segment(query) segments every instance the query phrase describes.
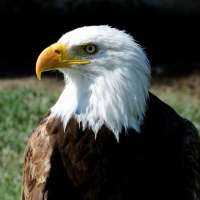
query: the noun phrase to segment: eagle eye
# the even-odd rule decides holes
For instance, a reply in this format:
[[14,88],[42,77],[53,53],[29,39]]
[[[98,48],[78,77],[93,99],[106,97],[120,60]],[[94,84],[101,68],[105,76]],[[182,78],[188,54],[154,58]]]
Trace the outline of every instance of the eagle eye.
[[95,54],[97,51],[97,46],[93,44],[88,44],[86,45],[85,45],[84,49],[86,53],[91,54]]

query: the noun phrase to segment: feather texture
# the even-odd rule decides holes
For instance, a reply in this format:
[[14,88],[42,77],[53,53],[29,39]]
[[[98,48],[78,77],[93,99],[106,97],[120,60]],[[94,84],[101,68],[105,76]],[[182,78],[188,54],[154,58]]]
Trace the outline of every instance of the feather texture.
[[112,132],[104,125],[101,129],[96,139],[92,130],[88,128],[83,130],[76,119],[72,117],[69,122],[64,133],[61,120],[50,115],[44,119],[33,133],[28,142],[24,166],[23,191],[23,200],[41,200],[39,199],[54,200],[58,199],[89,200],[136,199],[141,200],[149,198],[159,200],[179,199],[184,200],[200,200],[200,145],[197,131],[192,124],[175,113],[175,111],[151,94],[147,103],[147,109],[141,129],[141,134],[139,134],[133,129],[128,129],[128,132],[123,129],[119,136],[119,141],[118,143]]
[[117,139],[119,139],[119,134],[123,128],[127,129],[132,127],[138,132],[140,132],[140,125],[142,122],[146,108],[146,102],[148,98],[148,94],[150,78],[150,69],[148,60],[142,48],[134,41],[133,37],[123,31],[107,26],[89,26],[76,29],[63,35],[58,42],[66,45],[71,53],[76,56],[81,56],[73,50],[84,44],[95,44],[98,48],[98,52],[94,55],[86,56],[86,58],[90,60],[90,64],[82,66],[76,65],[66,69],[62,69],[66,82],[65,88],[56,104],[52,107],[51,111],[53,116],[60,117],[65,128],[70,118],[73,116],[82,124],[83,128],[90,127],[96,135],[104,123],[113,132]]

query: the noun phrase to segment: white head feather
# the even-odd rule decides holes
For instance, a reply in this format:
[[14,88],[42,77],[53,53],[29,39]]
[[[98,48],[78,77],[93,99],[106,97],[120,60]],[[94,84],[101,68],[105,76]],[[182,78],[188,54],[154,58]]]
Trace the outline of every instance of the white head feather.
[[140,132],[140,127],[146,108],[146,101],[148,97],[150,74],[150,69],[147,57],[142,49],[134,40],[131,36],[124,32],[108,26],[89,26],[76,29],[63,35],[59,40],[59,43],[62,43],[68,46],[68,49],[72,49],[76,46],[89,43],[95,44],[98,48],[98,52],[89,57],[91,63],[86,65],[75,65],[69,69],[62,70],[65,78],[66,84],[65,88],[57,102],[52,108],[51,111],[52,115],[56,116],[61,118],[65,127],[72,116],[82,123],[83,128],[87,127],[91,128],[96,135],[104,123],[115,135],[118,140],[122,128],[133,128],[138,132]]

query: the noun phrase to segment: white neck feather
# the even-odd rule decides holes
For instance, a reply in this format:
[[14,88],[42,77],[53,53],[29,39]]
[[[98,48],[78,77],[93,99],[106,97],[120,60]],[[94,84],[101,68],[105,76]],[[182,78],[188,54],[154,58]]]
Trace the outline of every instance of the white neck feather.
[[65,128],[70,118],[74,117],[83,124],[83,129],[87,127],[91,128],[96,135],[103,124],[108,127],[115,135],[118,140],[121,129],[133,128],[138,132],[140,132],[140,127],[146,108],[146,101],[148,97],[149,82],[150,76],[150,69],[147,57],[141,47],[136,43],[132,37],[124,32],[108,26],[90,26],[76,29],[67,33],[60,38],[59,42],[67,45],[68,49],[72,49],[71,53],[80,56],[82,56],[74,50],[78,45],[85,44],[91,44],[95,43],[98,47],[98,51],[86,58],[92,62],[87,65],[75,65],[70,68],[62,69],[66,80],[66,84],[65,88],[57,102],[52,108],[51,110],[51,114],[62,119]]
[[128,66],[116,69],[111,71],[107,70],[102,75],[92,79],[78,75],[75,73],[71,72],[66,79],[66,84],[65,88],[57,102],[52,108],[51,112],[53,116],[60,117],[63,122],[64,128],[65,128],[70,118],[73,116],[83,125],[83,129],[87,127],[91,128],[95,132],[95,137],[104,123],[114,133],[117,139],[119,139],[119,134],[123,128],[133,128],[138,132],[140,132],[140,127],[146,108],[146,100],[148,96],[149,82],[149,69],[147,65],[145,68],[138,63],[136,67]]

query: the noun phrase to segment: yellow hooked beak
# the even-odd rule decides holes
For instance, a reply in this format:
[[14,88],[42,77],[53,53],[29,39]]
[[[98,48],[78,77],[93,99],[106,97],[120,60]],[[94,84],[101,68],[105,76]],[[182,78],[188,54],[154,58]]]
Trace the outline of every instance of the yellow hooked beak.
[[83,60],[77,59],[69,55],[68,49],[64,44],[56,43],[55,43],[43,50],[39,56],[36,63],[36,74],[38,79],[40,80],[41,78],[41,73],[45,71],[56,70],[54,69],[63,68],[69,68],[72,66],[70,65],[79,64],[88,64],[91,62],[88,60]]

